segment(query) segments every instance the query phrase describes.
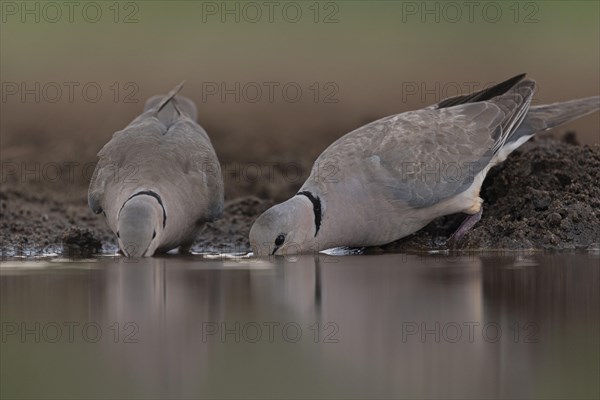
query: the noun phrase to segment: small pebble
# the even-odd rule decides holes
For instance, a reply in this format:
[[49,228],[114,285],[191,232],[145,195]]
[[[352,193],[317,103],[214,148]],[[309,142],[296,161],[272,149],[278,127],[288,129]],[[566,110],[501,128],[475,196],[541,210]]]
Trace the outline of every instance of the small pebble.
[[550,214],[549,214],[546,219],[548,223],[555,226],[560,224],[562,219],[561,215],[558,213],[554,212]]

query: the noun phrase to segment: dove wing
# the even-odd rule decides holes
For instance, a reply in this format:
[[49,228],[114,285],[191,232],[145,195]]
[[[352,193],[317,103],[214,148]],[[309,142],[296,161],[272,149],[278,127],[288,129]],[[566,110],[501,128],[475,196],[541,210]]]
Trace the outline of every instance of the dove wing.
[[435,109],[424,109],[384,118],[353,131],[332,144],[317,160],[314,167],[322,170],[324,164],[333,165],[338,171],[338,182],[353,179],[368,187],[374,198],[383,198],[387,201],[399,201],[416,208],[427,207],[463,191],[469,187],[478,173],[493,164],[495,156],[522,121],[528,111],[535,84],[532,80],[524,80],[505,94],[490,100]]

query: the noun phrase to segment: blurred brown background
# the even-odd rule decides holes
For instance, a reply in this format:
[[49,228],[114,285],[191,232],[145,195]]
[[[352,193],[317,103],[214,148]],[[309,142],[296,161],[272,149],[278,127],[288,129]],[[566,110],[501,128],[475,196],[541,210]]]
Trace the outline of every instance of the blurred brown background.
[[[478,89],[525,71],[540,84],[535,100],[538,104],[596,95],[600,92],[600,7],[598,1],[479,2],[471,8],[463,2],[400,2],[356,1],[322,2],[275,2],[271,7],[260,2],[141,1],[135,2],[75,2],[72,10],[59,2],[2,2],[0,75],[2,83],[0,126],[3,170],[2,182],[49,183],[64,193],[81,193],[87,184],[86,163],[93,163],[98,149],[140,112],[147,97],[166,92],[183,79],[187,82],[182,92],[198,104],[200,124],[206,127],[225,170],[228,198],[250,193],[281,199],[300,186],[316,156],[335,139],[366,122],[383,116],[426,106],[447,96]],[[582,143],[599,143],[600,117],[597,113],[555,130],[555,136],[574,129]],[[66,162],[78,163],[72,185],[65,187]],[[53,170],[43,168],[53,162],[61,168],[62,179],[52,180]],[[35,170],[30,176],[21,174],[28,168]],[[275,170],[279,178],[268,177]]]

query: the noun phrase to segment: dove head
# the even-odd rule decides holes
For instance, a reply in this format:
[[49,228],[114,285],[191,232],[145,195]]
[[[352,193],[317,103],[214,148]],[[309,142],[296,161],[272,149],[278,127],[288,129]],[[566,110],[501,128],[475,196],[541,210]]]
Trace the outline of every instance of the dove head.
[[249,239],[255,256],[282,255],[304,253],[316,250],[315,231],[316,233],[315,218],[311,201],[305,196],[297,195],[283,203],[273,206],[258,217],[251,229]]
[[137,194],[127,200],[120,211],[118,218],[118,226],[117,235],[120,247],[124,254],[129,257],[149,257],[153,255],[159,244],[159,240],[163,230],[164,209],[162,203],[157,195]]

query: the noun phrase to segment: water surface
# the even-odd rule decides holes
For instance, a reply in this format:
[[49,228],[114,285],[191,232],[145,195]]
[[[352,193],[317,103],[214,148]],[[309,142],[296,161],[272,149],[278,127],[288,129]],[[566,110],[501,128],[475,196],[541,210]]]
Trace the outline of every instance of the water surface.
[[383,255],[307,256],[296,260],[167,256],[133,262],[116,257],[82,260],[4,260],[0,269],[0,317],[2,324],[0,387],[1,398],[202,398],[250,397],[254,398],[367,397],[390,398],[599,398],[599,381],[599,260],[599,255],[549,255],[523,254],[458,256]]

